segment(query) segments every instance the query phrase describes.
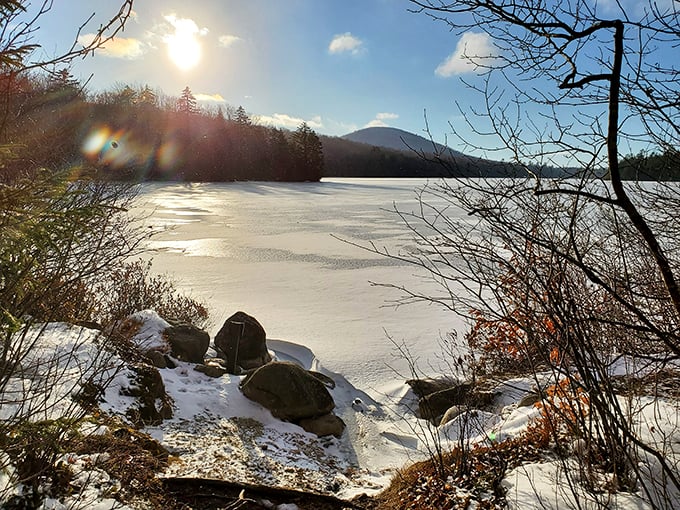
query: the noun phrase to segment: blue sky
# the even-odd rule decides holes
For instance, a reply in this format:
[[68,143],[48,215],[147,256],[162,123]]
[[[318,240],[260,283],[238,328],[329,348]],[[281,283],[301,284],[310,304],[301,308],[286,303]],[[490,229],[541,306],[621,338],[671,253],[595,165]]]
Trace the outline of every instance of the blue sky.
[[[484,98],[463,84],[482,85],[475,66],[461,55],[489,56],[499,51],[477,26],[456,32],[424,15],[408,12],[413,5],[407,0],[135,0],[133,14],[124,31],[93,56],[75,62],[71,72],[83,81],[93,75],[87,87],[90,92],[118,88],[127,84],[140,87],[146,85],[177,97],[187,85],[204,106],[241,105],[261,123],[294,129],[304,120],[320,134],[342,135],[367,126],[386,125],[425,135],[425,111],[433,139],[470,154],[451,133],[450,122],[467,141],[487,147],[490,143],[468,128],[458,108],[479,110]],[[42,46],[41,52],[50,57],[71,46],[80,25],[94,12],[94,17],[80,32],[80,41],[86,44],[97,27],[116,13],[122,0],[54,0],[53,10],[42,18],[35,38]],[[583,0],[604,16],[625,14],[642,16],[644,5],[637,0]],[[536,122],[532,129],[543,136],[553,128],[532,104],[519,120],[521,127]],[[556,94],[558,83],[517,76],[510,78],[516,86]],[[564,123],[587,122],[607,111],[599,106],[580,110],[576,121],[572,110],[557,114]],[[592,143],[574,131],[571,135],[575,144]],[[675,62],[672,55],[660,53],[664,62]],[[480,153],[498,159],[509,153]],[[658,0],[658,5],[668,8],[673,0]],[[596,61],[601,48],[596,44],[591,47]],[[634,116],[625,121],[638,129]],[[624,152],[636,152],[640,147],[632,147]],[[476,128],[486,131],[483,122]],[[511,94],[500,99],[508,102]]]
[[[206,104],[241,105],[263,123],[295,128],[303,119],[321,134],[340,135],[371,125],[389,125],[422,134],[425,127],[423,112],[427,111],[430,127],[436,139],[442,142],[450,122],[460,123],[453,100],[472,101],[472,96],[458,81],[459,73],[470,74],[474,68],[460,59],[448,72],[441,68],[456,50],[461,37],[425,16],[407,12],[410,5],[406,0],[201,0],[185,1],[137,0],[134,5],[134,18],[109,46],[93,56],[74,64],[72,74],[83,80],[93,74],[88,91],[109,89],[121,84],[148,85],[177,96],[186,85]],[[83,40],[118,9],[115,0],[55,0],[53,11],[43,19],[37,38],[48,55],[66,47],[73,41],[79,25],[94,11],[96,16],[82,31]],[[180,32],[179,48],[195,45],[200,48],[200,59],[192,67],[190,62],[175,62],[168,51],[169,41]],[[186,60],[195,59],[190,55],[179,56]]]

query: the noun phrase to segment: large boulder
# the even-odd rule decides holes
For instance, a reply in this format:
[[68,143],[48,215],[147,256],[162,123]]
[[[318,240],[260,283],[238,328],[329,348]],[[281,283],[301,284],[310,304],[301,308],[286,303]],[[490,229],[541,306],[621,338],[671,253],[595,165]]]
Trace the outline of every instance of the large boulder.
[[461,405],[465,405],[469,396],[474,388],[473,384],[469,383],[464,383],[456,386],[431,393],[419,399],[418,409],[420,418],[432,421],[438,424],[443,416],[450,407]]
[[227,319],[215,338],[214,343],[218,355],[223,358],[230,373],[238,374],[245,370],[249,370],[260,367],[270,362],[272,358],[267,349],[265,330],[255,318],[240,310]]
[[319,417],[330,413],[335,406],[334,402],[324,383],[293,362],[272,362],[261,367],[247,376],[240,385],[242,391],[246,397],[266,407],[276,418],[297,423],[301,420]]
[[316,418],[311,418],[300,420],[299,424],[305,431],[316,434],[318,437],[333,436],[340,438],[342,435],[346,426],[343,420],[331,412],[327,414]]
[[428,420],[435,425],[439,425],[446,412],[451,408],[458,406],[465,406],[477,409],[483,409],[490,405],[493,401],[495,393],[487,391],[477,391],[472,383],[463,383],[450,388],[432,393],[419,399],[418,408],[418,413],[420,418]]
[[413,391],[418,398],[422,398],[433,393],[449,389],[461,383],[456,380],[448,378],[442,378],[434,379],[428,378],[426,379],[411,379],[406,381],[406,384],[410,386]]
[[190,324],[179,324],[168,327],[164,330],[163,334],[170,345],[172,355],[176,358],[185,361],[193,363],[202,363],[209,346],[210,341],[210,337],[208,333]]

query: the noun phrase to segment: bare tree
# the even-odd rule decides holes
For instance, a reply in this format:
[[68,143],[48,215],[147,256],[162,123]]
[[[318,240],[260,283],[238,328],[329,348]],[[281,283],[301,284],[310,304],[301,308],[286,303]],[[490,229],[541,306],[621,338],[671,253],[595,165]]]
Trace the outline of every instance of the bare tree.
[[[423,189],[420,211],[397,211],[422,248],[414,254],[396,255],[424,269],[444,290],[438,296],[402,288],[405,302],[416,300],[436,302],[470,318],[477,326],[468,337],[477,348],[493,348],[487,369],[504,356],[529,373],[547,370],[554,374],[554,391],[569,399],[544,399],[551,433],[559,450],[570,451],[567,441],[581,439],[588,445],[578,452],[585,477],[572,480],[595,494],[600,490],[595,473],[606,473],[610,482],[605,491],[641,489],[655,508],[670,508],[680,489],[680,473],[674,459],[668,459],[666,446],[646,439],[639,401],[623,399],[624,388],[613,372],[625,360],[650,379],[658,378],[680,354],[680,288],[678,284],[678,215],[680,200],[677,187],[668,183],[631,183],[622,178],[621,163],[630,151],[675,152],[680,144],[679,62],[669,57],[680,45],[680,15],[677,1],[598,4],[584,0],[561,1],[411,0],[414,11],[444,22],[458,34],[468,30],[483,31],[494,45],[494,52],[476,55],[471,47],[464,57],[476,65],[477,75],[464,83],[481,94],[482,110],[459,105],[473,134],[490,139],[488,147],[467,141],[468,149],[503,152],[526,171],[526,179],[445,181]],[[542,179],[541,167],[559,166],[571,169],[565,179]],[[658,478],[640,468],[641,462],[650,462],[658,467]],[[461,209],[469,215],[463,221],[448,212]],[[512,350],[502,351],[512,341]]]
[[[39,487],[48,479],[62,444],[82,416],[88,411],[112,373],[109,364],[111,357],[102,340],[92,338],[94,334],[85,330],[63,327],[65,337],[61,345],[46,345],[49,322],[86,320],[94,315],[91,287],[116,264],[138,251],[148,233],[137,227],[127,213],[127,208],[134,196],[131,186],[91,181],[81,174],[74,180],[69,172],[34,168],[30,161],[16,161],[18,152],[7,135],[10,109],[15,95],[21,93],[31,70],[50,70],[56,65],[65,65],[101,47],[123,27],[131,12],[132,0],[125,0],[109,21],[99,27],[91,44],[79,48],[77,35],[72,45],[59,55],[44,57],[38,53],[39,20],[53,8],[51,0],[40,1],[34,10],[26,1],[0,0],[0,168],[4,169],[0,183],[0,437],[0,469],[4,471],[10,464],[26,489],[23,504],[37,507],[44,496]],[[7,167],[10,160],[19,172],[8,172]],[[8,494],[0,493],[0,506]]]

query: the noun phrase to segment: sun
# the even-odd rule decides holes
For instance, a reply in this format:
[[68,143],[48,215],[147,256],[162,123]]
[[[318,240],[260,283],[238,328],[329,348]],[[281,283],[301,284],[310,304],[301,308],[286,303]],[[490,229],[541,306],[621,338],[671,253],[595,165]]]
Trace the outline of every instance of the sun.
[[169,38],[167,42],[168,54],[172,61],[182,70],[188,70],[196,66],[199,62],[201,58],[201,45],[193,34],[175,34]]
[[196,66],[200,62],[202,54],[202,49],[198,37],[202,32],[193,20],[178,18],[172,15],[166,16],[166,20],[169,21],[174,28],[174,32],[165,36],[164,40],[167,46],[168,55],[175,65],[179,68],[184,71],[188,70]]

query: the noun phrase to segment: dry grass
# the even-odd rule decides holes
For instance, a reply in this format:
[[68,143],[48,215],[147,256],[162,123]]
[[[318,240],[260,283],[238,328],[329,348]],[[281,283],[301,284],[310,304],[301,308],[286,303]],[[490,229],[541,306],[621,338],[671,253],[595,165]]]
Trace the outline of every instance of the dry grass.
[[172,501],[165,496],[161,481],[157,478],[157,474],[167,466],[169,459],[168,452],[156,441],[147,435],[123,424],[117,424],[113,421],[107,424],[111,430],[101,435],[91,435],[80,438],[71,445],[74,453],[82,455],[86,454],[103,453],[108,454],[107,459],[100,467],[112,477],[120,481],[121,489],[115,497],[122,502],[128,501],[141,500],[151,509],[170,509],[175,508]]
[[517,438],[485,446],[475,446],[465,453],[458,449],[443,455],[442,463],[449,471],[442,474],[439,460],[432,459],[416,463],[401,470],[393,479],[389,487],[375,498],[375,510],[416,510],[465,509],[474,503],[478,509],[499,509],[505,507],[505,493],[500,483],[506,472],[523,463],[540,461],[543,457],[549,441],[549,434],[541,427],[532,427],[523,435]]

